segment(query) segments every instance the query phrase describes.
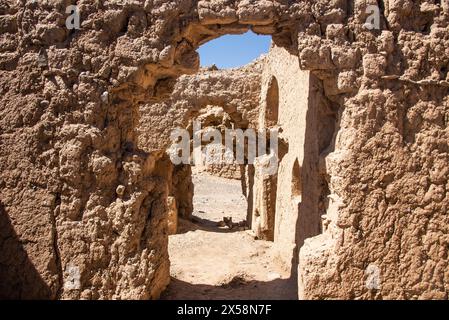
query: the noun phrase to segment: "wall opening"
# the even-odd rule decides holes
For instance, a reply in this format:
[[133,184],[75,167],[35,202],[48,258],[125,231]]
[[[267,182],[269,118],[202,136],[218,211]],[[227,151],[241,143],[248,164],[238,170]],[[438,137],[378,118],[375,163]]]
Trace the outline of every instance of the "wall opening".
[[240,35],[224,35],[203,45],[197,50],[200,56],[200,61],[201,67],[209,67],[213,66],[220,69],[238,68],[248,64],[258,58],[263,54],[268,53],[271,43],[271,36],[262,35],[258,35],[251,31],[245,33]]
[[292,171],[292,178],[291,189],[292,199],[297,202],[301,202],[302,193],[301,176],[301,167],[300,167],[298,159],[296,159],[293,166]]
[[272,127],[277,125],[279,120],[279,88],[277,79],[273,76],[270,80],[268,87],[266,98],[266,108],[265,112],[266,126],[268,127]]

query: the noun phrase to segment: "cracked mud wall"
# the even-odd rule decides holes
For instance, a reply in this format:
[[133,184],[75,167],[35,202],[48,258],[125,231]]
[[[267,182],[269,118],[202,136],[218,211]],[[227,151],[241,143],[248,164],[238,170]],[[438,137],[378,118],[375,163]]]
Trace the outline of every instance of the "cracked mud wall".
[[[273,36],[274,43],[299,57],[301,67],[323,81],[326,96],[339,106],[339,126],[332,151],[323,159],[330,197],[323,234],[307,241],[301,250],[299,262],[301,298],[447,298],[449,278],[447,261],[448,247],[448,81],[449,1],[382,1],[381,31],[364,29],[366,7],[378,1],[283,1],[198,1],[194,0],[170,1],[97,2],[85,0],[76,1],[81,13],[81,30],[70,31],[65,28],[65,9],[72,1],[2,1],[0,5],[0,201],[10,223],[10,231],[0,230],[3,243],[15,234],[34,269],[28,268],[26,260],[12,261],[1,251],[1,276],[8,277],[15,264],[22,280],[36,272],[42,280],[31,291],[41,298],[156,298],[168,281],[167,224],[168,171],[159,147],[146,152],[138,147],[139,105],[168,98],[180,74],[196,72],[199,62],[194,48],[220,35],[243,32],[249,29]],[[375,264],[380,271],[381,286],[374,291],[365,285],[367,267]]]

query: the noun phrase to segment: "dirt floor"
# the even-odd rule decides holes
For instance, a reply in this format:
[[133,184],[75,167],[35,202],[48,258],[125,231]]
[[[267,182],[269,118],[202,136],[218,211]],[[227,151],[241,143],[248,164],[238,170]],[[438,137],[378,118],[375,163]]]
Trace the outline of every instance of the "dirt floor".
[[193,221],[180,221],[179,234],[170,236],[169,243],[169,251],[171,263],[171,283],[161,298],[170,300],[187,299],[297,299],[296,280],[290,278],[290,273],[283,269],[277,260],[273,251],[271,242],[256,240],[246,228],[237,225],[231,229],[227,226],[222,226],[218,224],[225,217],[232,217],[235,224],[245,220],[247,207],[246,199],[242,196],[240,181],[224,179],[203,174],[194,174],[195,191],[194,202],[194,216]]

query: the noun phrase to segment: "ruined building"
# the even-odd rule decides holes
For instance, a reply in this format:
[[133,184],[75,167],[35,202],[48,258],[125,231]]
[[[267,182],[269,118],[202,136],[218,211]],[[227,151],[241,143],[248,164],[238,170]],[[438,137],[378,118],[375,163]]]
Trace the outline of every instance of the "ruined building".
[[[285,0],[183,0],[77,1],[81,22],[80,29],[66,29],[68,0],[0,2],[0,298],[93,299],[157,299],[169,282],[168,234],[176,231],[176,217],[189,217],[192,210],[191,166],[174,166],[167,155],[172,128],[191,128],[191,121],[199,117],[204,125],[217,127],[270,128],[279,132],[280,152],[277,175],[263,175],[264,158],[252,166],[210,169],[219,172],[229,170],[245,184],[249,203],[248,222],[259,238],[273,241],[281,259],[297,279],[299,299],[448,299],[449,287],[449,97],[449,0],[337,0],[333,1]],[[240,34],[249,30],[272,36],[273,44],[269,54],[246,68],[228,71],[199,70],[198,46],[224,34]],[[380,8],[379,28],[370,29],[365,26],[371,4]],[[374,272],[381,285],[368,285]]]

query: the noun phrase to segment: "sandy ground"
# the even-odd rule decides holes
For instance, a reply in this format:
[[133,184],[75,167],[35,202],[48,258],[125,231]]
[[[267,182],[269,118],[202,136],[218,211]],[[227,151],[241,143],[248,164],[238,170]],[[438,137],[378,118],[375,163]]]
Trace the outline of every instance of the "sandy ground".
[[225,217],[232,216],[235,223],[246,219],[246,200],[242,194],[240,182],[196,173],[194,177],[195,190],[194,203],[194,221],[180,221],[179,234],[170,236],[169,249],[172,281],[161,299],[224,299],[297,299],[296,282],[289,278],[289,273],[282,269],[274,255],[271,242],[256,240],[252,237],[251,232],[236,228],[231,230],[227,227],[220,227],[216,224]]

